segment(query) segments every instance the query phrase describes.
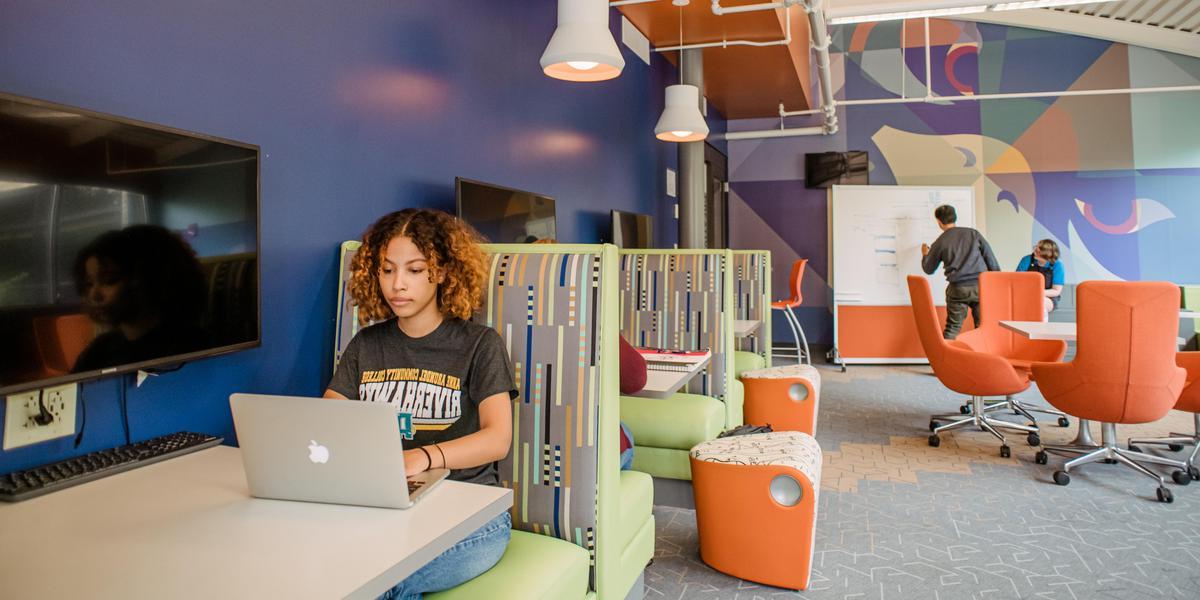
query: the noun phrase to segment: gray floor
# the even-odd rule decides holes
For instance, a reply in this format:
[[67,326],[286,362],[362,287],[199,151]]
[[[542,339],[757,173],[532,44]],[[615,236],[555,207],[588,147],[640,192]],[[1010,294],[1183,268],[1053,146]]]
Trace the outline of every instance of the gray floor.
[[[929,413],[954,410],[962,398],[944,390],[925,368],[852,367],[846,376],[826,370],[817,437],[826,455],[819,509],[814,567],[808,591],[797,592],[762,586],[725,576],[700,562],[694,511],[658,505],[655,560],[646,573],[646,598],[746,599],[765,598],[860,599],[904,598],[940,600],[1030,598],[1059,599],[1117,599],[1200,598],[1200,482],[1188,487],[1172,486],[1176,502],[1165,505],[1154,500],[1155,482],[1124,468],[1096,463],[1075,471],[1071,485],[1062,488],[1049,481],[1057,460],[1046,466],[1034,464],[1032,450],[1018,436],[1011,436],[1012,459],[998,458],[999,443],[976,431],[948,434],[939,449],[925,445]],[[909,462],[889,471],[871,466],[871,452]],[[1066,442],[1075,431],[1044,425],[1043,438],[1050,443]],[[1175,412],[1159,429],[1189,430],[1190,416]],[[1023,395],[1032,402],[1041,400],[1035,389]],[[1158,430],[1146,425],[1136,435]],[[1134,429],[1121,429],[1123,438]]]

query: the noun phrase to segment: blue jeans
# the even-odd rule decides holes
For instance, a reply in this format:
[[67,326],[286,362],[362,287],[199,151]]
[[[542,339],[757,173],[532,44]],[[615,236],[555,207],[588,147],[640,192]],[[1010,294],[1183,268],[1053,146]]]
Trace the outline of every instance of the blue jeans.
[[482,574],[498,563],[504,553],[510,538],[511,526],[511,515],[507,511],[490,521],[447,550],[404,580],[380,596],[378,600],[419,600],[424,593],[446,590],[466,582]]

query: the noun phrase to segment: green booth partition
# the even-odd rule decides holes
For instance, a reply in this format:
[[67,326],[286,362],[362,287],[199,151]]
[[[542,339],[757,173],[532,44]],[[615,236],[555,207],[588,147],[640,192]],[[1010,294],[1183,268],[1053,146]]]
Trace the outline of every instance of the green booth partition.
[[733,252],[725,250],[622,250],[620,260],[621,330],[627,341],[636,346],[682,350],[710,349],[713,354],[710,364],[681,391],[666,399],[621,396],[621,419],[632,431],[635,447],[633,468],[661,478],[691,480],[688,451],[697,443],[715,438],[719,431],[742,424],[742,385],[734,376],[734,349]]
[[734,377],[740,377],[743,372],[769,367],[772,363],[771,349],[772,341],[771,316],[771,253],[767,250],[733,250],[733,294],[735,310],[735,320],[753,320],[761,323],[752,335],[735,339],[734,366]]
[[484,306],[476,321],[498,330],[509,350],[520,395],[513,401],[513,446],[510,455],[499,464],[502,484],[514,491],[513,536],[501,561],[485,574],[452,590],[426,595],[431,599],[515,598],[556,600],[587,598],[620,600],[627,597],[654,553],[653,483],[647,474],[619,470],[618,254],[614,245],[542,245],[484,245],[490,259],[490,278]]

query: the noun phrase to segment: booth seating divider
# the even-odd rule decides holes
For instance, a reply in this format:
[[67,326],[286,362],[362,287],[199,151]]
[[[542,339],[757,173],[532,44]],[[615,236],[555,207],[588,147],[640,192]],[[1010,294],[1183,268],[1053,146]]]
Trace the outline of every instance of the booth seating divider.
[[633,469],[668,479],[691,480],[689,450],[698,443],[715,438],[720,431],[742,424],[743,385],[734,378],[733,345],[732,250],[622,250],[620,259],[621,331],[633,346],[689,350],[710,349],[713,355],[707,368],[692,380],[683,391],[665,399],[621,396],[621,420],[632,430],[635,447]]
[[733,255],[733,268],[735,320],[758,320],[762,324],[752,336],[735,339],[734,363],[735,377],[740,377],[743,372],[769,367],[772,361],[771,352],[772,339],[771,332],[771,253],[767,250],[734,250]]
[[483,310],[475,320],[499,331],[509,352],[519,393],[513,404],[513,447],[508,457],[499,463],[501,483],[514,491],[512,539],[500,563],[479,577],[449,591],[427,595],[432,599],[481,598],[564,599],[575,598],[624,599],[654,554],[653,483],[647,474],[619,470],[619,414],[617,251],[613,245],[548,245],[484,245],[490,260],[490,276]]

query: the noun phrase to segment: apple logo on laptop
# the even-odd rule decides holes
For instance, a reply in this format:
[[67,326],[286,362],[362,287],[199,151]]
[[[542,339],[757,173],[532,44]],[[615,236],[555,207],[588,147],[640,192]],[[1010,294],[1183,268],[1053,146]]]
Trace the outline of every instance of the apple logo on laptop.
[[314,463],[319,464],[324,464],[329,460],[330,456],[328,448],[318,443],[314,440],[310,440],[309,451],[309,460]]

